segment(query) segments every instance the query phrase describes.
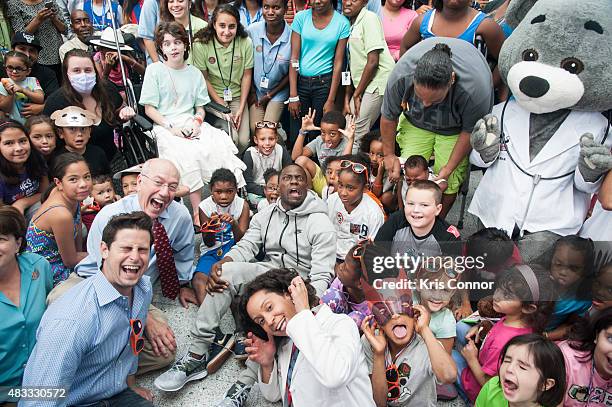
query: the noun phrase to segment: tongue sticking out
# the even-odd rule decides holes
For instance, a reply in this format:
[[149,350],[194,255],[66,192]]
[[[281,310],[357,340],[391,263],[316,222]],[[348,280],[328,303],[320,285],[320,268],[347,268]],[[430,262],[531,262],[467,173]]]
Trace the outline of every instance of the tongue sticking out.
[[400,339],[404,338],[407,334],[407,328],[403,325],[398,325],[394,327],[392,331],[397,338]]

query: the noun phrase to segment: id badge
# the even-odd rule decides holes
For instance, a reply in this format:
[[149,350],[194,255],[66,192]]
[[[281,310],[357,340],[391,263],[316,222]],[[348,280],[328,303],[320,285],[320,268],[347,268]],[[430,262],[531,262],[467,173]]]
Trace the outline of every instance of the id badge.
[[347,86],[351,84],[351,76],[350,71],[346,71],[342,72],[342,84],[343,86]]
[[264,89],[268,89],[269,83],[269,79],[265,76],[261,78],[260,83],[260,88]]
[[231,89],[227,88],[223,91],[223,100],[226,102],[230,102],[233,100],[232,93]]

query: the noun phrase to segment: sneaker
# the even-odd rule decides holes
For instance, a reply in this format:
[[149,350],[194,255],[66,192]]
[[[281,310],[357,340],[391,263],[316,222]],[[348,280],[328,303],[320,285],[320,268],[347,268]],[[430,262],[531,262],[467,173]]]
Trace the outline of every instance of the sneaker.
[[208,362],[206,368],[209,374],[215,373],[229,357],[236,343],[234,335],[228,334],[223,334],[220,330],[216,331],[214,342],[210,344],[207,358]]
[[205,355],[199,360],[190,356],[188,351],[181,359],[175,362],[171,368],[160,376],[154,381],[154,384],[159,390],[171,392],[180,390],[187,382],[204,378],[208,375],[206,359]]
[[240,360],[244,360],[248,359],[248,354],[246,351],[246,346],[244,342],[246,338],[240,336],[236,341],[234,348],[234,353],[235,359]]
[[226,393],[224,399],[219,402],[215,407],[242,407],[244,403],[247,399],[251,390],[252,386],[246,385],[237,380]]

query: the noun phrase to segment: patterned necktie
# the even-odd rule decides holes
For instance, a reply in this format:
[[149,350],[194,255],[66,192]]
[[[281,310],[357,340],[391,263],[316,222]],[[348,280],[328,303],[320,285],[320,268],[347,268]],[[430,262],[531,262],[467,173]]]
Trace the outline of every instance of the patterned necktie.
[[294,369],[297,358],[299,354],[299,350],[293,343],[287,375],[285,393],[283,401],[283,407],[293,407],[292,396],[290,389],[292,378],[293,369]]
[[172,299],[176,298],[180,290],[176,267],[172,250],[167,233],[163,225],[156,219],[153,226],[154,244],[157,266],[159,273],[161,284],[162,292],[165,297]]

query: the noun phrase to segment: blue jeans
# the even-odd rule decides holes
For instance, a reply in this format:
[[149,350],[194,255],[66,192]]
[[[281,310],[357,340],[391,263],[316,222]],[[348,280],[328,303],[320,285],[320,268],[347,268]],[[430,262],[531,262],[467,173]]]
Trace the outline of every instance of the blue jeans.
[[126,406],[135,407],[153,407],[153,403],[143,398],[131,389],[129,387],[120,393],[108,399],[100,401],[94,405],[97,407],[122,407]]
[[[298,95],[300,99],[300,118],[296,119],[291,116],[290,129],[290,133],[288,137],[289,152],[294,144],[301,126],[301,118],[307,114],[309,108],[316,110],[315,118],[314,122],[315,126],[320,126],[321,118],[323,114],[323,107],[329,95],[331,85],[332,73],[312,77],[298,76]],[[304,146],[311,140],[318,136],[319,132],[313,132],[304,142]]]
[[466,361],[460,353],[456,349],[452,349],[452,357],[456,365],[458,374],[457,375],[457,379],[455,385],[457,389],[459,395],[463,400],[468,406],[472,405],[464,390],[463,385],[461,381],[461,374],[464,369],[469,369]]

